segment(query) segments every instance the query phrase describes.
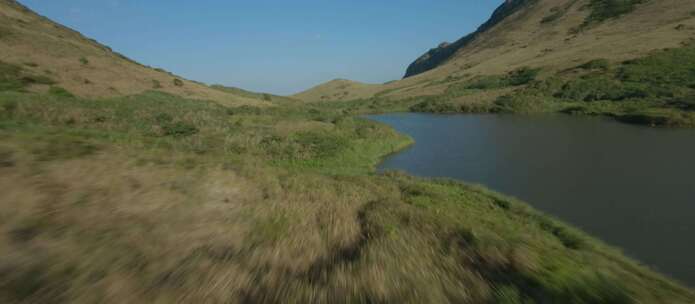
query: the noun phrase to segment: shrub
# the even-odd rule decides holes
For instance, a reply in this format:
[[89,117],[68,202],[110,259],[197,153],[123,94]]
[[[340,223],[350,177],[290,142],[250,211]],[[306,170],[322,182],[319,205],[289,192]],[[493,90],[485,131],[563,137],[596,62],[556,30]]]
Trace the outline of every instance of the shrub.
[[685,47],[673,49],[665,50],[646,57],[624,62],[617,76],[623,81],[645,83],[658,86],[671,85],[686,87],[695,83],[695,47]]
[[556,10],[553,12],[551,12],[551,14],[543,18],[541,21],[542,24],[549,23],[557,20],[563,16],[564,16],[565,12],[564,10]]
[[578,66],[577,68],[587,70],[603,70],[605,71],[609,69],[610,64],[608,60],[604,59],[595,59],[588,62]]
[[184,84],[185,83],[181,80],[177,78],[176,78],[174,79],[173,80],[173,84],[178,87],[182,87]]
[[153,89],[158,89],[162,88],[162,87],[161,83],[157,80],[152,80],[152,85]]
[[22,76],[21,80],[25,85],[28,84],[39,84],[50,85],[55,84],[55,81],[49,77],[41,75],[31,75],[29,76]]
[[509,74],[507,77],[507,81],[509,85],[514,86],[525,85],[536,79],[537,76],[541,69],[533,69],[525,67],[511,72]]
[[173,121],[173,117],[170,114],[166,113],[158,113],[154,118],[154,119],[157,123],[164,124],[169,123]]
[[90,155],[98,151],[98,147],[81,139],[61,136],[56,136],[49,139],[42,144],[35,146],[32,150],[32,154],[37,157],[37,160],[42,161],[48,161],[66,159],[78,158]]
[[230,108],[226,108],[228,109],[226,111],[228,115],[240,115],[244,114],[249,115],[259,115],[262,113],[262,109],[261,109],[257,107],[246,105],[242,106]]
[[15,161],[13,157],[13,151],[3,147],[0,147],[0,167],[10,167],[14,165]]
[[464,88],[468,89],[478,89],[485,90],[492,89],[501,88],[506,86],[503,76],[496,75],[492,76],[484,76],[476,78]]
[[616,18],[631,12],[635,9],[636,5],[644,2],[647,0],[591,0],[589,7],[591,12],[585,21],[585,25],[604,21],[612,18]]
[[479,77],[464,87],[467,89],[484,89],[482,90],[501,88],[512,86],[518,86],[527,84],[535,80],[541,69],[533,69],[525,67],[510,72],[506,75],[496,75]]
[[82,65],[87,65],[89,64],[89,60],[85,57],[81,57],[80,56],[79,61]]
[[24,86],[20,78],[21,76],[22,68],[16,65],[11,64],[0,61],[0,91],[14,91],[22,89]]
[[494,303],[505,304],[521,304],[529,302],[524,302],[521,294],[517,288],[512,285],[504,286],[498,288],[495,292],[495,299]]
[[51,95],[55,96],[64,97],[68,97],[70,98],[75,97],[74,95],[65,89],[61,87],[57,86],[51,86],[48,93]]
[[587,101],[607,100],[618,101],[627,99],[644,98],[654,95],[659,95],[646,85],[638,83],[624,83],[618,80],[613,79],[605,75],[592,75],[578,79],[569,81],[564,85],[560,91],[555,94],[555,97],[574,100]]
[[335,155],[342,149],[347,147],[348,143],[347,141],[337,136],[331,134],[315,132],[305,132],[297,135],[295,141],[297,143],[301,146],[304,151],[309,152],[310,156],[320,158]]
[[410,107],[410,111],[414,112],[433,113],[453,113],[458,112],[458,108],[453,104],[438,100],[434,99],[428,99],[424,101],[416,104]]
[[192,135],[198,133],[198,129],[192,125],[181,122],[177,122],[173,123],[169,123],[162,125],[162,128],[165,136],[180,137],[184,137]]

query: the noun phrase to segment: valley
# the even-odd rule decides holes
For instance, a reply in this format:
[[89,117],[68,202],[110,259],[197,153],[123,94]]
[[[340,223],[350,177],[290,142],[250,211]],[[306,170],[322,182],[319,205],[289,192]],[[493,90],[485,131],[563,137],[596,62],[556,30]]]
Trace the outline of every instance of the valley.
[[684,129],[695,125],[693,110],[695,6],[689,1],[507,0],[477,32],[419,59],[404,79],[382,84],[367,84],[340,79],[289,97],[197,82],[134,61],[87,37],[37,14],[14,0],[0,0],[0,190],[0,303],[636,303],[695,303],[695,295],[685,274],[673,279],[592,235],[522,201],[464,181],[446,178],[417,177],[405,172],[376,170],[385,158],[419,143],[401,130],[366,118],[365,114],[404,112],[455,113],[550,114],[611,117],[623,122]]

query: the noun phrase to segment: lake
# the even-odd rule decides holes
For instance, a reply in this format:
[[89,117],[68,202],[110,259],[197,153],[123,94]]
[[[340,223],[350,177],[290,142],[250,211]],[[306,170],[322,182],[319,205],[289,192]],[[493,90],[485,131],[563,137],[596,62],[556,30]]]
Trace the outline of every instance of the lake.
[[376,115],[367,117],[384,123],[416,139],[415,145],[384,160],[378,170],[403,170],[415,175],[429,177],[447,177],[484,185],[499,192],[524,200],[536,208],[572,224],[612,245],[622,248],[624,252],[654,269],[695,287],[695,130],[661,129],[623,124],[609,119],[551,115],[528,116],[510,115],[443,115],[404,113],[400,114]]

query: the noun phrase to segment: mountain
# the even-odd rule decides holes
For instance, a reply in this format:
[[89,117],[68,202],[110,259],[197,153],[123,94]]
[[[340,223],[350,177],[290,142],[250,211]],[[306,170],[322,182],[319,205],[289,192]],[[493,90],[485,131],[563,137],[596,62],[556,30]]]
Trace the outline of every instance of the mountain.
[[695,125],[695,117],[684,109],[692,109],[693,84],[695,80],[688,71],[695,69],[693,39],[695,35],[695,2],[687,0],[513,0],[503,2],[489,20],[472,33],[451,44],[445,43],[423,55],[409,66],[404,79],[381,85],[328,90],[322,85],[320,95],[311,89],[296,96],[307,101],[328,101],[345,100],[342,95],[354,96],[369,103],[402,102],[400,108],[415,111],[441,112],[500,111],[523,112],[554,111],[609,115],[647,124]]
[[243,104],[266,104],[264,100],[247,96],[237,95],[213,89],[204,84],[188,80],[163,70],[142,65],[83,35],[78,32],[56,23],[35,13],[14,0],[0,0],[0,64],[7,69],[18,71],[24,79],[28,90],[41,92],[49,90],[49,85],[58,86],[78,96],[89,98],[115,97],[137,94],[150,90],[157,90],[188,98],[212,100],[228,105]]
[[444,63],[453,56],[456,52],[475,40],[479,36],[503,20],[519,10],[528,6],[536,0],[506,0],[503,4],[494,11],[490,19],[482,25],[474,32],[451,44],[444,42],[437,47],[430,50],[419,58],[409,66],[406,72],[405,78],[413,76],[430,70]]

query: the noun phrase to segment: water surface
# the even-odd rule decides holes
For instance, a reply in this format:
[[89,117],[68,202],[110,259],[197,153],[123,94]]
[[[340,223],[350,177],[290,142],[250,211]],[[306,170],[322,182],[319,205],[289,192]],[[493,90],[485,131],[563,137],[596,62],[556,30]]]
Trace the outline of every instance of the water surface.
[[626,253],[655,269],[695,287],[695,130],[659,129],[623,124],[607,119],[565,116],[467,115],[439,115],[406,113],[370,116],[369,118],[388,124],[396,129],[413,137],[417,141],[414,146],[385,160],[380,166],[380,170],[397,169],[425,177],[449,177],[484,185],[499,192],[522,199],[536,208],[573,224],[615,246],[621,247]]

